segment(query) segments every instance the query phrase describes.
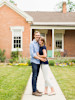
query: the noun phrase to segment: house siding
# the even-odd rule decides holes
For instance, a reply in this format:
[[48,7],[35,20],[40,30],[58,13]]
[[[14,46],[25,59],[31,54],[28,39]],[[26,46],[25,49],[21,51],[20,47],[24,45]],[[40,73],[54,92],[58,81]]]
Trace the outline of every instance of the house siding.
[[68,51],[67,52],[67,56],[70,57],[75,57],[75,30],[65,30],[64,39],[64,50]]
[[[23,36],[22,43],[23,51],[20,52],[20,54],[24,57],[30,57],[29,44],[30,46],[30,27],[31,27],[29,23],[24,19],[26,18],[24,18],[20,15],[10,8],[8,6],[4,5],[5,6],[0,7],[0,49],[4,50],[3,49],[7,50],[6,51],[5,54],[8,59],[11,57],[12,43],[12,33],[10,29],[11,26],[22,26],[24,27],[24,31],[22,35]],[[75,57],[75,30],[65,30],[64,39],[64,50],[66,50],[68,58],[69,57]],[[52,50],[52,30],[48,30],[48,33],[46,35],[46,42],[47,50]],[[32,31],[33,35],[32,33],[32,40],[34,37],[34,30]],[[62,57],[64,53],[65,52],[61,52]]]
[[7,58],[10,58],[10,56],[12,48],[12,33],[10,29],[10,26],[24,26],[23,39],[22,44],[23,42],[23,49],[22,47],[23,51],[23,52],[20,53],[24,56],[22,57],[29,57],[30,56],[29,51],[30,37],[30,24],[27,22],[26,21],[23,17],[14,11],[10,8],[8,6],[4,5],[5,6],[0,7],[0,49],[3,49],[1,50],[5,49],[6,50],[5,54]]

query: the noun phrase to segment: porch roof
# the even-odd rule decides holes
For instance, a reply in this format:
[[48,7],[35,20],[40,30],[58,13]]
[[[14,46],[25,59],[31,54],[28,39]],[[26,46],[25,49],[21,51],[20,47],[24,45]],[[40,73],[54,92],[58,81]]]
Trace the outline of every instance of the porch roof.
[[68,12],[64,14],[65,13],[59,12],[51,12],[37,11],[24,11],[27,13],[33,18],[33,24],[36,25],[40,25],[38,24],[45,25],[69,25],[67,26],[71,25],[69,26],[75,26],[75,12]]

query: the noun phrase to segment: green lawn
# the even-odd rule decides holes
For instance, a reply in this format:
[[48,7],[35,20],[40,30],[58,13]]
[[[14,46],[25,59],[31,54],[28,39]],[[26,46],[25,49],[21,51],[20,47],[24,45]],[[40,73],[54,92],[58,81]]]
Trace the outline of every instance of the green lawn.
[[5,67],[4,66],[0,66],[0,100],[21,100],[22,96],[22,94],[23,94],[28,80],[31,72],[31,67],[21,66],[23,67],[18,66],[14,66],[10,67],[9,66]]
[[50,67],[57,81],[65,96],[67,100],[75,100],[75,66],[69,66],[67,67]]
[[[21,100],[22,94],[23,94],[28,80],[31,72],[31,67],[21,66],[23,67],[19,66],[15,66],[9,67],[10,66],[4,67],[5,66],[0,66],[0,100]],[[62,90],[67,100],[75,100],[75,66],[70,66],[66,67],[50,67],[60,86],[60,87]]]

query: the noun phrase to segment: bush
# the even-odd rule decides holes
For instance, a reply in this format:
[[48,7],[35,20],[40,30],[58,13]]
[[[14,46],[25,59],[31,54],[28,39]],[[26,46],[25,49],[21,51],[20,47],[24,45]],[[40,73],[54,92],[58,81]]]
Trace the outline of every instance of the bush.
[[12,51],[11,54],[11,59],[9,59],[10,64],[11,63],[16,62],[18,62],[19,56],[19,52],[17,48],[17,51]]
[[30,67],[31,65],[30,58],[29,60],[28,58],[27,62]]
[[70,61],[75,63],[75,59],[73,59]]
[[57,57],[61,57],[61,52],[59,51],[54,51],[54,56]]
[[18,51],[14,51],[12,52],[11,53],[11,58],[18,58],[19,54],[19,52]]
[[14,59],[9,59],[9,62],[12,63],[14,62]]
[[54,60],[49,60],[49,64],[50,66],[54,66],[55,62]]
[[5,50],[2,51],[0,48],[0,58],[1,62],[4,62],[6,58],[5,54]]

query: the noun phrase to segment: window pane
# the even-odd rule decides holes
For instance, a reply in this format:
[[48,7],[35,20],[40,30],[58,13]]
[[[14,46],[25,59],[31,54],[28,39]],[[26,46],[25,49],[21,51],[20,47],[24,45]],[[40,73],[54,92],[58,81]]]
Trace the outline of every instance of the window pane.
[[41,36],[45,37],[45,33],[41,33]]
[[19,43],[19,48],[21,48],[21,45]]
[[13,38],[16,39],[16,37]]
[[13,36],[14,34],[13,38],[14,36],[13,41],[13,48],[21,48],[21,29],[14,29],[14,33]]
[[21,43],[21,40],[19,40],[19,43]]
[[21,39],[21,37],[18,38]]
[[62,49],[62,41],[58,40],[56,42],[56,49]]
[[15,45],[14,43],[14,47],[15,49]]

